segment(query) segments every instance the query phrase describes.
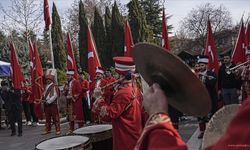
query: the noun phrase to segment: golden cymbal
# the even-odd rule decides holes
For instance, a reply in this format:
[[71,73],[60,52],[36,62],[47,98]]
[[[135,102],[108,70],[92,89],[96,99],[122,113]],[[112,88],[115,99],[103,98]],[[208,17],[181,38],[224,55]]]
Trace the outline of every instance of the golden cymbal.
[[167,51],[161,47],[155,45],[144,43],[140,43],[135,45],[132,51],[135,64],[136,64],[136,69],[150,86],[154,83],[158,83],[164,91],[168,99],[170,105],[171,105],[180,111],[187,114],[197,116],[203,116],[208,114],[210,110],[211,106],[211,101],[209,96],[207,90],[203,84],[192,72],[190,68],[186,65],[177,57],[171,53]]

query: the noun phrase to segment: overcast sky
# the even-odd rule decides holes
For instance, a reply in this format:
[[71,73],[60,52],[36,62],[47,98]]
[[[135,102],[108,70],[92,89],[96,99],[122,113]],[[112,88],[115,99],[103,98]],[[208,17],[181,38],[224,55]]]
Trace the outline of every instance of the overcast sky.
[[[221,3],[222,4],[230,11],[233,19],[234,24],[239,22],[242,15],[245,14],[245,18],[249,12],[250,14],[250,0],[165,0],[165,9],[167,14],[173,15],[169,21],[168,24],[172,24],[174,27],[174,32],[178,29],[180,21],[185,17],[186,17],[189,12],[194,8],[199,5],[204,4],[208,2],[218,7]],[[49,0],[50,10],[52,6],[52,2],[54,1],[57,6],[60,15],[64,15],[66,10],[71,7],[71,3],[75,0]],[[5,7],[6,7],[10,4],[10,0],[0,0],[0,3]],[[127,4],[130,0],[120,0],[123,4]]]

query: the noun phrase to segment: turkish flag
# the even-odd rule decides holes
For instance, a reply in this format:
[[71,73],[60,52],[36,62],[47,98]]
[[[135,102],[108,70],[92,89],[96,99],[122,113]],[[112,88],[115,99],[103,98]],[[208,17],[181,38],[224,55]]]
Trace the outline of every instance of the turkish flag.
[[30,39],[29,42],[29,54],[30,68],[31,81],[33,84],[34,78],[34,72],[33,74],[34,70],[34,66],[35,58],[33,55],[34,55],[34,50],[33,45]]
[[170,43],[168,37],[168,33],[166,21],[165,16],[165,9],[163,9],[162,22],[162,47],[169,51],[170,51]]
[[73,77],[76,79],[78,79],[77,67],[76,64],[73,52],[72,44],[71,42],[70,33],[67,33],[67,70],[74,70],[74,72],[75,72]]
[[250,46],[250,23],[248,23],[248,24],[245,35],[245,41],[246,39],[245,43],[246,41],[246,46]]
[[207,37],[205,50],[204,54],[208,56],[209,57],[208,68],[208,69],[214,71],[217,75],[218,73],[219,64],[218,61],[218,56],[216,47],[212,33],[212,30],[210,21],[208,18],[207,29]]
[[93,82],[95,78],[96,73],[96,69],[97,67],[101,67],[101,65],[98,54],[96,48],[94,40],[90,27],[88,27],[88,72],[90,76],[90,82]]
[[21,89],[22,87],[22,83],[24,80],[24,76],[21,70],[21,68],[19,64],[17,55],[15,46],[13,42],[11,41],[9,46],[10,50],[10,54],[11,68],[12,69],[11,76],[12,81],[14,89]]
[[50,15],[49,10],[48,0],[44,0],[44,15],[45,27],[45,31],[48,31],[51,23]]
[[36,115],[39,119],[42,119],[43,117],[43,113],[41,105],[42,96],[44,91],[43,78],[43,74],[44,74],[42,66],[39,55],[38,50],[36,44],[33,44],[33,47],[30,47],[30,52],[32,51],[33,53],[29,55],[31,56],[32,54],[32,61],[33,65],[32,69],[33,68],[31,72],[33,73],[32,76],[32,92],[34,100],[34,108]]
[[244,28],[243,19],[242,19],[238,35],[236,43],[234,49],[232,56],[232,59],[234,63],[239,64],[237,63],[242,63],[246,61],[245,48],[245,33]]
[[125,26],[124,29],[125,33],[124,46],[124,56],[131,57],[132,57],[132,47],[134,46],[133,39],[130,26],[128,21],[126,18],[125,22]]

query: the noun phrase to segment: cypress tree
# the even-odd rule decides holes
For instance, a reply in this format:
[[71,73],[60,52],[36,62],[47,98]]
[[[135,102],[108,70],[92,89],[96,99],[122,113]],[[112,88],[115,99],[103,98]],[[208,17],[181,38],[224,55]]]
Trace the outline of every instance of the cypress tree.
[[80,61],[80,65],[83,70],[87,70],[88,59],[87,54],[88,56],[88,49],[87,32],[88,22],[86,16],[84,8],[84,5],[82,1],[80,0],[79,5],[79,36],[78,34],[79,40],[78,39],[79,43],[79,49]]
[[111,27],[111,13],[109,7],[106,7],[105,9],[105,13],[104,17],[105,21],[105,32],[106,32],[105,36],[106,34],[105,39],[105,53],[103,54],[106,62],[107,66],[108,67],[112,66],[112,42]]
[[140,5],[138,0],[131,0],[127,5],[129,14],[128,15],[129,22],[131,27],[132,35],[133,35],[134,43],[142,42],[147,41],[148,41],[149,37],[150,30],[148,28],[144,11],[143,10]]
[[159,0],[142,0],[141,3],[141,5],[146,15],[146,20],[149,27],[149,29],[153,31],[154,35],[158,35],[161,34],[162,30],[161,23],[162,25],[161,19],[162,9],[159,4]]
[[55,68],[64,70],[66,65],[66,51],[64,45],[63,35],[61,27],[61,23],[59,15],[57,11],[57,9],[54,3],[53,2],[52,15],[52,38],[53,48],[54,56]]
[[[161,18],[162,20],[162,14],[163,8],[161,8],[159,0],[141,0],[141,5],[146,15],[146,21],[150,30],[153,32],[153,37],[152,41],[155,43],[160,45],[161,43],[162,24]],[[171,33],[170,30],[173,28],[172,25],[168,25],[167,28],[168,28],[168,32]],[[168,16],[167,15],[166,20],[170,18],[172,16]]]
[[94,19],[93,30],[93,34],[95,41],[96,46],[100,59],[102,65],[107,66],[106,60],[104,55],[105,51],[105,31],[104,27],[103,20],[97,8],[95,6]]
[[120,13],[117,5],[115,1],[112,10],[112,19],[111,23],[112,41],[112,56],[123,56],[124,39],[123,17],[122,17]]

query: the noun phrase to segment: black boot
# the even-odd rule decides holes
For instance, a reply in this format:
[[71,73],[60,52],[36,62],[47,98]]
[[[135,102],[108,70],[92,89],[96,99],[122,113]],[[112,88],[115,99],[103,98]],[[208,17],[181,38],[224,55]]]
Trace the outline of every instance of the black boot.
[[11,136],[15,136],[16,134],[16,132],[12,132],[11,135]]

